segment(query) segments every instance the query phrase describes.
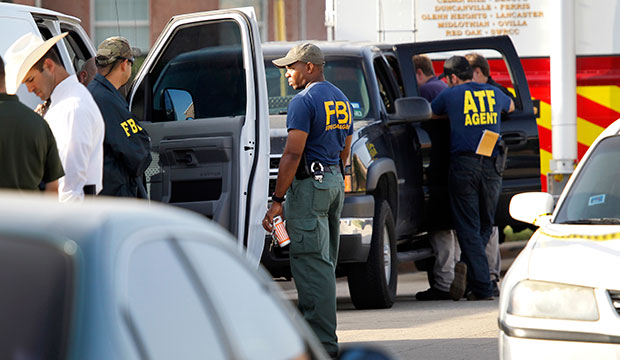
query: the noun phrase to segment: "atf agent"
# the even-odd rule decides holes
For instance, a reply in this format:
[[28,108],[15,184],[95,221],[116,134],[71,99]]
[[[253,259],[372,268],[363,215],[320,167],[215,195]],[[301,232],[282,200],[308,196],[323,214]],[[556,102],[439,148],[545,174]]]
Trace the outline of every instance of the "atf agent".
[[445,61],[442,77],[446,77],[449,88],[440,93],[431,104],[433,115],[447,114],[450,122],[450,146],[449,191],[452,213],[461,250],[461,261],[455,266],[455,277],[450,288],[450,296],[457,301],[469,290],[467,300],[480,300],[493,299],[489,270],[485,249],[491,233],[500,192],[502,179],[496,167],[498,148],[494,142],[490,157],[477,150],[485,130],[499,134],[501,113],[514,111],[514,102],[494,86],[472,82],[473,72],[467,58],[460,56],[453,56]]
[[129,110],[128,103],[118,90],[122,86],[129,80],[135,54],[126,39],[121,37],[112,37],[103,41],[98,47],[96,59],[96,65],[99,72],[89,84],[88,88],[102,113],[105,123],[103,185],[102,195],[146,198],[146,192],[142,184],[141,177],[151,161],[150,147],[150,139],[146,131],[142,129]]
[[290,248],[290,259],[291,269],[298,292],[298,308],[330,355],[337,356],[335,272],[339,243],[339,221],[344,199],[344,184],[341,167],[349,156],[352,130],[352,114],[350,102],[339,89],[324,79],[323,68],[325,62],[321,50],[313,44],[305,43],[292,48],[285,57],[272,61],[278,67],[286,67],[286,76],[291,87],[303,90],[292,99],[288,107],[287,122],[288,138],[280,163],[277,181],[272,203],[263,220],[263,227],[271,232],[273,217],[284,212],[291,241]]

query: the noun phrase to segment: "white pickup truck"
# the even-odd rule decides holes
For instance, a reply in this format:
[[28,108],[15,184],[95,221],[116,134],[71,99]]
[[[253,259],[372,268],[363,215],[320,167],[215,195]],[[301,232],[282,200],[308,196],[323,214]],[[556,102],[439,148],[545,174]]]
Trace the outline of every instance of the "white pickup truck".
[[[181,15],[173,17],[162,32],[147,56],[130,89],[128,99],[132,111],[152,138],[154,160],[146,174],[147,184],[151,199],[194,210],[215,221],[232,233],[236,238],[240,249],[247,250],[248,257],[258,264],[264,243],[264,231],[260,223],[267,204],[269,149],[269,114],[263,57],[256,17],[252,8],[243,8]],[[0,54],[4,54],[14,41],[30,31],[46,39],[64,32],[69,34],[56,45],[64,66],[73,75],[87,59],[95,55],[95,47],[77,18],[41,8],[4,3],[0,3]],[[21,85],[16,93],[21,101],[33,108],[42,101]]]

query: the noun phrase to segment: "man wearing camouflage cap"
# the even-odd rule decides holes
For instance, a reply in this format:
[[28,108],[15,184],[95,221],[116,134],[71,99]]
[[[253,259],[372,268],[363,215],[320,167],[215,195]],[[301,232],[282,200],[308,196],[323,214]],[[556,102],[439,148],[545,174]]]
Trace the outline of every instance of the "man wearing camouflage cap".
[[49,107],[44,117],[54,135],[65,174],[58,182],[59,201],[81,201],[85,194],[96,194],[102,189],[104,123],[100,112],[90,93],[78,80],[76,74],[70,75],[63,65],[53,46],[69,33],[64,33],[43,41],[39,34],[27,33],[10,46],[5,55],[7,66],[6,73],[7,92],[13,94],[23,81],[29,92],[34,93],[44,101],[49,102]]
[[298,307],[329,354],[336,358],[338,351],[336,331],[336,316],[335,269],[338,255],[340,218],[344,199],[344,182],[341,168],[348,160],[353,129],[352,124],[353,115],[349,101],[342,91],[325,80],[323,72],[324,58],[320,49],[312,44],[306,43],[295,46],[285,57],[272,61],[276,67],[285,67],[289,85],[294,89],[303,89],[289,103],[286,122],[288,131],[287,141],[280,163],[275,191],[272,195],[272,203],[263,220],[263,227],[268,231],[272,230],[273,217],[283,214],[283,203],[285,199],[284,212],[291,241],[290,250],[291,271],[298,291]]
[[147,197],[142,184],[142,175],[151,162],[150,145],[150,138],[129,110],[128,104],[118,89],[129,81],[136,54],[126,39],[121,37],[110,37],[102,42],[98,47],[97,54],[95,60],[98,72],[89,84],[88,88],[100,109],[106,125],[104,147],[103,189],[100,195],[132,197]]

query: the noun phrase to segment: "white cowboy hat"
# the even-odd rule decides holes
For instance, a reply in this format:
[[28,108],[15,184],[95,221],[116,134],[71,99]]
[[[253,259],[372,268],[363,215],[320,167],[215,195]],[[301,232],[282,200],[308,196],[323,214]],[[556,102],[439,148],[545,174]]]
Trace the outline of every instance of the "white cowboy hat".
[[67,32],[61,34],[44,41],[40,37],[31,32],[24,35],[17,40],[9,47],[4,56],[5,65],[5,74],[6,92],[9,94],[15,94],[27,73],[57,42],[68,34]]

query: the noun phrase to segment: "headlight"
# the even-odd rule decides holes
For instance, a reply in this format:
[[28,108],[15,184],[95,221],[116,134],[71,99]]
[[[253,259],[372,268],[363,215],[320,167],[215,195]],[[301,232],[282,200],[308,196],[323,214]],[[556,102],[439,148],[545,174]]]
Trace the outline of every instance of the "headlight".
[[538,318],[595,321],[599,319],[599,315],[593,288],[556,283],[530,280],[523,280],[514,287],[511,292],[507,312],[513,315]]

